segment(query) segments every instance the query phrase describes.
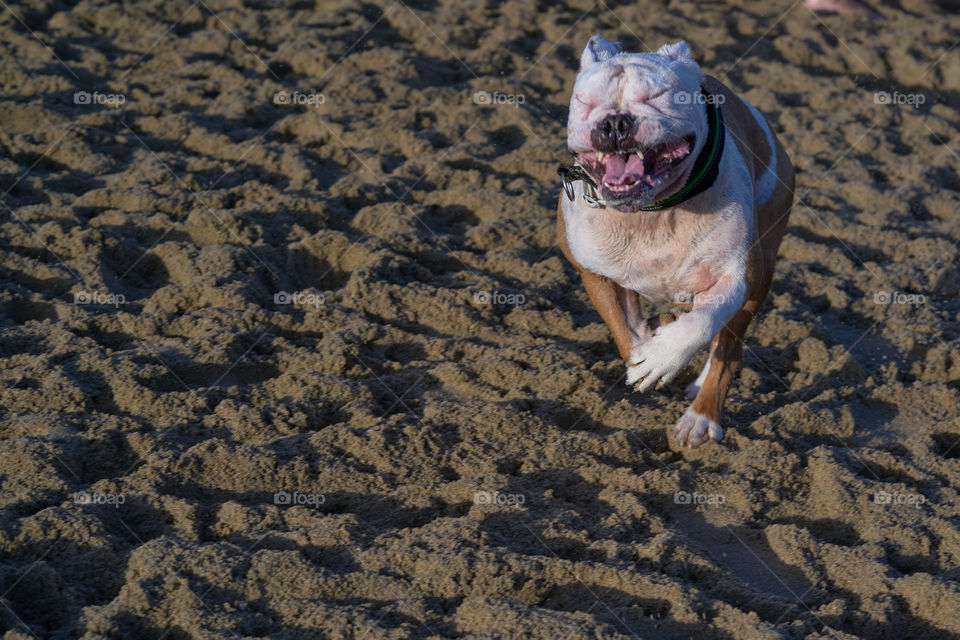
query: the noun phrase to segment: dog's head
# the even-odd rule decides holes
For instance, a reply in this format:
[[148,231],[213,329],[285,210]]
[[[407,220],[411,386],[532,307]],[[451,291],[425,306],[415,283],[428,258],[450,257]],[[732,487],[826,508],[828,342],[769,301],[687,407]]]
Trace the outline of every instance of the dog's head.
[[705,110],[699,93],[704,74],[691,56],[686,42],[662,46],[656,53],[633,54],[623,53],[621,45],[596,35],[591,38],[583,52],[570,106],[568,125],[568,148],[597,184],[601,195],[610,205],[622,211],[634,211],[656,200],[667,197],[682,187],[708,134]]

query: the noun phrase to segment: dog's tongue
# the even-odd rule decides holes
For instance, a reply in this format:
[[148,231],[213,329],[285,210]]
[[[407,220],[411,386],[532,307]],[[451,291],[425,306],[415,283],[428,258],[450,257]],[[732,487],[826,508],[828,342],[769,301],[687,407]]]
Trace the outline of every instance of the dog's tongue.
[[619,154],[614,154],[607,157],[605,165],[605,172],[603,178],[603,182],[609,185],[616,186],[638,182],[644,174],[644,164],[637,154],[633,153],[628,156]]

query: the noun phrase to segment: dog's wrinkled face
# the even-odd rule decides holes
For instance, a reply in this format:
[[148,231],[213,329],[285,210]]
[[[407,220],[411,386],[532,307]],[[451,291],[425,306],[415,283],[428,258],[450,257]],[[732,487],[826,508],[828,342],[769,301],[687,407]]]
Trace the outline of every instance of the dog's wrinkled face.
[[620,45],[595,34],[588,43],[581,57],[581,67],[575,83],[568,120],[568,147],[580,165],[591,175],[607,203],[621,211],[634,211],[656,200],[667,197],[681,188],[707,136],[706,112],[699,91],[704,74],[691,58],[688,46],[683,42],[661,47],[657,53],[625,54]]

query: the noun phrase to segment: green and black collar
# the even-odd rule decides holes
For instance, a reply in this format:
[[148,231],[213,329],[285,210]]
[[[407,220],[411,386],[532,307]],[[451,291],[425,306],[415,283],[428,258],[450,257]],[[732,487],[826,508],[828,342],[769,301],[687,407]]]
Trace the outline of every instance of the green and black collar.
[[[724,147],[725,131],[722,114],[717,97],[709,93],[705,88],[701,86],[701,93],[706,109],[708,129],[708,138],[695,161],[688,180],[678,192],[666,198],[641,207],[640,211],[648,212],[661,210],[673,207],[701,193],[713,185],[719,173],[719,166]],[[596,184],[584,170],[577,165],[568,166],[560,165],[557,170],[568,198],[573,201],[574,193],[569,181],[584,180],[590,193],[584,193],[584,199],[592,208],[607,206],[598,196]]]

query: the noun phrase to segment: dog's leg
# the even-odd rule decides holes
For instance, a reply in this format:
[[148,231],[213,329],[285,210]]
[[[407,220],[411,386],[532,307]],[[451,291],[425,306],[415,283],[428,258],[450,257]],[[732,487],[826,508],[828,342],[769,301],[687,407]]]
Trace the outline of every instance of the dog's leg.
[[637,293],[623,288],[616,283],[582,268],[571,257],[571,261],[577,269],[591,301],[612,333],[621,356],[625,361],[629,361],[630,355],[636,348],[651,338],[658,327],[665,325],[674,320],[674,315],[662,314],[649,318],[644,318]]
[[719,338],[719,336],[713,339],[706,361],[697,378],[686,387],[684,392],[687,399],[692,400],[698,393],[702,387],[709,373],[711,362],[713,358]]
[[681,446],[696,447],[708,437],[718,441],[723,437],[720,422],[721,409],[730,386],[741,363],[742,351],[742,339],[754,314],[745,307],[754,306],[748,302],[721,331],[715,340],[713,349],[704,370],[706,374],[691,405],[675,425],[673,432],[674,437]]
[[[673,430],[674,437],[681,446],[696,447],[708,437],[720,442],[722,435],[720,420],[722,407],[731,384],[741,364],[743,339],[749,325],[768,293],[774,273],[774,259],[770,259],[750,274],[750,279],[756,282],[756,289],[713,340],[711,352],[703,373],[697,380],[700,384],[692,403],[678,421]],[[771,238],[763,249],[775,253],[779,242],[779,238]]]
[[718,280],[709,290],[696,294],[691,311],[667,324],[661,324],[650,338],[636,347],[629,356],[627,384],[636,384],[636,391],[644,392],[656,385],[661,386],[670,382],[686,366],[697,351],[711,343],[713,339],[731,319],[744,302],[746,285],[742,277],[734,273],[729,273]]
[[648,318],[644,318],[637,293],[615,285],[623,308],[627,324],[633,338],[633,348],[635,348],[653,336],[658,328],[675,320],[677,316],[672,313],[663,313]]
[[585,288],[591,301],[610,330],[623,360],[628,359],[637,339],[637,334],[634,327],[628,324],[628,310],[631,315],[635,312],[630,304],[630,297],[638,312],[639,303],[634,292],[626,291],[608,279],[581,268],[578,268]]

